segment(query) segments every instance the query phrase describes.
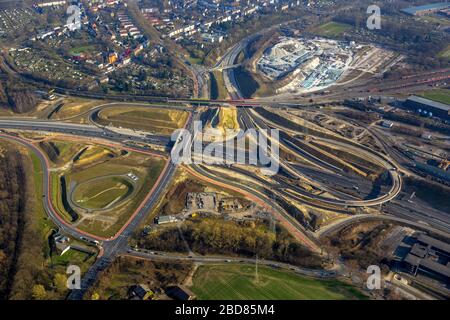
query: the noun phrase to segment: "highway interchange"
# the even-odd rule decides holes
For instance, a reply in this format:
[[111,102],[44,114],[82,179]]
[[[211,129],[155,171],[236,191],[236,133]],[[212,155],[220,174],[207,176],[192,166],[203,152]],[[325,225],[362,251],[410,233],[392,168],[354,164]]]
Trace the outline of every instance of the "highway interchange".
[[[276,108],[308,104],[306,99],[298,98],[271,97],[257,100],[245,99],[240,92],[233,70],[238,55],[252,40],[254,36],[243,40],[231,48],[214,68],[223,70],[224,82],[230,98],[226,101],[217,101],[190,99],[161,99],[162,102],[171,104],[127,102],[102,103],[86,112],[76,116],[87,116],[90,124],[80,124],[52,120],[45,120],[13,118],[0,118],[0,138],[15,142],[27,147],[38,157],[43,171],[43,203],[47,214],[62,232],[100,247],[100,253],[96,261],[83,276],[81,290],[73,290],[69,299],[81,299],[86,291],[96,280],[100,271],[107,267],[117,256],[124,255],[153,260],[188,260],[202,263],[233,262],[255,263],[255,259],[239,259],[231,257],[183,256],[164,253],[129,249],[128,240],[132,234],[148,216],[172,179],[178,166],[170,159],[171,142],[170,137],[159,135],[124,131],[98,124],[97,119],[99,111],[117,105],[134,107],[139,106],[153,108],[171,108],[182,109],[191,113],[184,127],[193,133],[193,122],[199,119],[202,106],[207,104],[216,105],[226,104],[243,106],[247,104],[250,108],[238,107],[238,121],[242,129],[267,129],[275,127],[269,120],[257,115],[252,107],[261,105]],[[45,133],[55,133],[101,143],[108,143],[139,152],[165,157],[166,165],[157,181],[143,202],[119,232],[111,238],[105,239],[79,230],[63,220],[51,204],[51,189],[48,157],[31,141],[16,135],[16,131],[27,131]],[[320,251],[319,239],[334,232],[351,223],[381,219],[398,222],[445,236],[449,234],[450,226],[441,220],[416,213],[409,208],[402,208],[402,202],[396,199],[402,193],[402,169],[392,157],[378,153],[365,146],[333,140],[334,144],[361,154],[384,167],[391,177],[391,186],[379,197],[364,199],[355,199],[343,196],[334,190],[336,196],[331,198],[310,194],[300,188],[288,186],[299,194],[294,197],[286,191],[288,187],[283,179],[276,177],[278,187],[267,185],[262,188],[238,182],[212,171],[205,166],[193,164],[185,168],[200,179],[225,187],[237,190],[263,207],[270,208],[277,219],[305,245],[316,251]],[[314,233],[295,220],[275,199],[290,197],[318,208],[333,208],[344,213],[350,207],[395,207],[392,212],[399,212],[398,217],[390,214],[353,216],[330,225]],[[306,151],[291,143],[291,139],[283,139],[279,142],[285,150],[307,157],[319,167],[323,167],[324,171],[320,173],[315,172],[310,168],[297,167],[280,158],[280,165],[284,175],[291,178],[304,177],[306,173],[313,177],[318,177],[316,183],[323,186],[334,175],[346,180],[335,167],[311,155]],[[354,96],[366,96],[374,84],[363,84],[321,96],[321,101],[335,101]],[[320,277],[337,276],[334,271],[314,271],[271,261],[259,260],[261,264],[288,269],[307,275]],[[408,88],[421,88],[424,84],[420,79],[429,78],[429,73],[405,80],[404,86]],[[388,92],[398,89],[398,82],[392,83],[386,82],[381,85],[376,92]],[[135,96],[110,97],[110,98],[131,101],[140,99]],[[449,74],[448,69],[436,73],[446,78]],[[154,146],[164,148],[167,152],[155,151]],[[265,182],[255,175],[249,174],[256,181]],[[288,128],[276,127],[281,131],[289,132]],[[102,95],[94,97],[104,99],[109,97]],[[229,170],[239,172],[238,168],[227,168]],[[65,93],[75,93],[65,89]],[[75,95],[84,95],[81,91]],[[83,93],[87,97],[91,94]]]
[[[128,247],[128,239],[132,233],[145,219],[172,178],[177,166],[169,159],[158,181],[145,200],[128,222],[112,239],[104,239],[81,231],[69,225],[60,217],[51,204],[50,187],[50,180],[48,171],[49,165],[47,157],[42,151],[29,141],[14,135],[1,133],[1,138],[14,141],[26,146],[39,157],[43,169],[44,197],[44,204],[47,213],[62,232],[97,245],[101,248],[101,253],[94,264],[83,277],[81,290],[73,290],[70,298],[75,299],[81,299],[84,293],[95,281],[99,271],[103,270],[116,256],[125,254],[142,258],[155,259],[167,258],[172,259],[185,259],[205,263],[210,263],[220,261],[235,261],[235,258],[182,257],[165,254],[150,254],[132,250]],[[84,138],[93,141],[104,141],[142,152],[149,152],[149,148],[143,144],[164,146],[170,149],[168,137],[147,135],[143,136],[139,134],[131,136],[122,134],[95,124],[95,118],[91,124],[78,124],[56,121],[34,120],[0,119],[0,128],[5,131],[12,130],[55,133]],[[306,230],[300,223],[287,214],[273,198],[268,190],[256,190],[250,186],[213,174],[206,168],[200,165],[191,165],[190,170],[201,178],[230,188],[234,188],[274,210],[278,214],[277,219],[283,219],[289,229],[312,248],[317,247],[317,239],[337,230],[350,223],[382,218],[422,228],[437,233],[442,231],[431,226],[418,223],[413,223],[409,220],[385,215],[376,217],[369,215],[353,217],[330,226],[314,235],[310,230]],[[329,199],[317,197],[318,200],[340,206],[344,210],[350,206],[369,206],[387,202],[395,198],[401,188],[401,180],[398,174],[398,184],[393,183],[391,191],[376,199],[360,200],[353,200]],[[241,126],[248,129],[258,123],[260,127],[267,125],[259,117],[251,117],[249,111],[245,108],[239,108]],[[379,157],[378,161],[385,164],[391,173],[397,173],[397,169],[393,163]],[[192,132],[193,120],[198,119],[200,112],[194,112],[194,117],[190,117],[185,127]],[[102,108],[95,107],[89,115],[89,119],[96,112]],[[285,266],[274,262],[262,262],[269,265]],[[138,142],[141,144],[130,146],[130,142]],[[319,274],[323,276],[330,275],[324,271]],[[294,271],[295,266],[286,266]],[[308,270],[304,273],[310,275],[312,271]],[[284,195],[282,189],[279,194]]]

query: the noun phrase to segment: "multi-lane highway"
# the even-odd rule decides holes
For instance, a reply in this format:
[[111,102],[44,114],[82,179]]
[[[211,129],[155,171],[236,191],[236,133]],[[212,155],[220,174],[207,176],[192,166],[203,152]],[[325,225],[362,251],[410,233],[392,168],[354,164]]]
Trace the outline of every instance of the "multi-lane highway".
[[[0,137],[18,143],[27,147],[39,157],[43,173],[44,207],[48,215],[60,230],[76,238],[101,246],[100,256],[93,265],[86,273],[83,277],[80,290],[73,290],[70,297],[72,299],[81,299],[85,291],[95,280],[99,271],[106,267],[119,253],[124,251],[127,246],[128,239],[131,234],[142,222],[147,216],[165,188],[169,183],[176,169],[176,164],[168,159],[165,167],[159,177],[143,202],[119,231],[112,237],[107,239],[82,231],[71,225],[63,219],[60,216],[54,208],[51,199],[51,189],[49,169],[50,165],[47,158],[42,151],[31,142],[18,136],[1,133]],[[129,140],[136,140],[140,137],[134,138],[115,133],[106,132],[96,126],[88,125],[82,125],[59,122],[24,120],[0,120],[0,128],[40,131],[47,132],[58,132],[73,135],[78,137],[95,138],[99,138],[111,141],[115,143],[120,142],[123,148],[139,152],[151,154],[160,157],[160,154],[151,153],[145,148],[140,148],[135,146],[132,148],[125,146]],[[141,142],[152,143],[162,143],[167,144],[167,137],[147,137],[139,139]],[[185,126],[189,129],[193,125],[190,116]]]
[[[366,146],[360,145],[356,147],[354,142],[350,143],[345,143],[341,141],[317,138],[319,140],[323,140],[356,153],[379,164],[384,168],[385,168],[391,177],[392,187],[387,193],[373,199],[356,200],[352,199],[327,198],[322,196],[309,194],[300,190],[299,192],[304,195],[317,201],[327,204],[335,205],[343,207],[362,207],[377,206],[395,198],[401,190],[402,182],[401,178],[394,163],[390,160],[382,155],[377,154]],[[247,128],[254,128],[267,130],[271,128],[259,117],[251,117],[247,109],[241,109],[239,119],[244,122]],[[290,172],[295,170],[291,165],[280,159],[280,165],[284,168],[288,169]],[[323,167],[323,161],[310,157],[313,162],[319,162],[318,165]],[[292,145],[286,144],[286,141],[280,140],[280,144],[285,144],[288,149],[293,149]],[[277,127],[283,131],[284,128]],[[299,148],[298,145],[295,149]],[[331,166],[329,169],[333,169]]]
[[20,120],[0,118],[0,129],[16,129],[28,131],[35,131],[59,133],[64,134],[68,134],[80,137],[93,138],[101,138],[120,143],[124,141],[133,142],[140,142],[152,145],[163,146],[167,146],[170,142],[170,138],[166,136],[136,134],[132,132],[122,133],[120,131],[112,130],[108,130],[108,128],[101,128],[95,125],[76,124],[72,123],[56,121],[33,120],[27,119],[22,119]]

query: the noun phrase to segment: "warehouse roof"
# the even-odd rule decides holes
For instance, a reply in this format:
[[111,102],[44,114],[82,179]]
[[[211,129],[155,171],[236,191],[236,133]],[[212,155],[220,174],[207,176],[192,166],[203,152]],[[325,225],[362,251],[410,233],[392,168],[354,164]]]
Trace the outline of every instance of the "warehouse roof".
[[450,112],[450,105],[438,102],[428,99],[412,95],[414,96],[410,96],[407,100],[427,105],[431,107],[437,108],[448,112],[449,110]]

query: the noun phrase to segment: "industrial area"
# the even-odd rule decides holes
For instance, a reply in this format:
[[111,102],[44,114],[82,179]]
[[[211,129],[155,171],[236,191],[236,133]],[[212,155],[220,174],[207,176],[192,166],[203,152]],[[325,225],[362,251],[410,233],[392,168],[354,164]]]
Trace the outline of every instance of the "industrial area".
[[282,40],[274,46],[269,49],[258,62],[258,66],[261,70],[263,74],[273,80],[277,80],[283,78],[292,73],[293,79],[289,84],[279,90],[279,92],[287,91],[292,92],[305,92],[323,89],[333,84],[341,78],[342,74],[348,70],[352,65],[358,63],[354,61],[354,57],[361,48],[351,44],[344,44],[333,40],[321,39],[306,40],[302,39],[287,39],[282,39]]

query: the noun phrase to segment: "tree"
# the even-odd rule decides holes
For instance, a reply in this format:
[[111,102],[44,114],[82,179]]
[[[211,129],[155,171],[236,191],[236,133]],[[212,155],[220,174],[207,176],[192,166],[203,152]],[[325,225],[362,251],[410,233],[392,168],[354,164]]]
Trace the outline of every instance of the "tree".
[[94,292],[91,296],[91,300],[98,300],[100,299],[100,295],[96,292]]
[[56,288],[57,291],[61,293],[66,291],[67,289],[67,276],[64,274],[57,273],[54,277],[53,283]]
[[3,250],[0,250],[0,269],[7,264],[7,257]]
[[34,285],[32,291],[32,295],[33,299],[38,300],[45,300],[47,296],[47,293],[44,287],[45,286],[38,284],[40,285]]

